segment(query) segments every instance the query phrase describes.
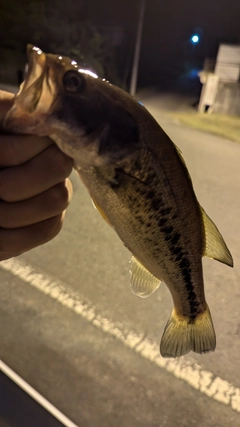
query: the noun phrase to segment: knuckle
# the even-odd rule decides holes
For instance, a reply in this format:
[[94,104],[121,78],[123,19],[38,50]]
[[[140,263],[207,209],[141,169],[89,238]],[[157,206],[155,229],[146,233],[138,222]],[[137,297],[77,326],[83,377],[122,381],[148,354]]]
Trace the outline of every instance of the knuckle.
[[58,184],[49,191],[48,198],[48,203],[50,207],[55,209],[56,213],[60,213],[64,210],[66,209],[70,202],[72,195],[71,185],[70,180],[66,179],[63,183]]
[[12,253],[17,253],[18,251],[17,245],[13,235],[11,231],[3,229],[0,229],[0,252],[1,256],[7,255],[7,256]]
[[51,240],[58,235],[62,228],[63,222],[63,216],[64,215],[60,214],[56,216],[45,221],[44,220],[43,228],[42,232],[43,242],[44,243],[50,240]]
[[14,138],[8,135],[2,135],[0,141],[0,147],[1,161],[1,165],[4,166],[9,166],[11,163],[11,159],[14,159],[15,157],[15,147]]
[[46,243],[54,238],[61,230],[63,223],[65,212],[60,214],[36,224],[21,228],[8,230],[6,229],[0,228],[0,260],[6,259],[12,256],[16,256],[29,250],[33,248],[41,245]]
[[7,169],[0,171],[0,199],[7,202],[12,202],[13,200],[13,193],[12,195],[13,189],[11,185],[11,179],[8,179],[7,173],[8,171]]
[[0,201],[0,227],[3,228],[8,228],[11,223],[12,219],[10,213],[11,215],[11,211],[9,214],[9,212],[6,205],[8,204],[4,203],[6,202]]

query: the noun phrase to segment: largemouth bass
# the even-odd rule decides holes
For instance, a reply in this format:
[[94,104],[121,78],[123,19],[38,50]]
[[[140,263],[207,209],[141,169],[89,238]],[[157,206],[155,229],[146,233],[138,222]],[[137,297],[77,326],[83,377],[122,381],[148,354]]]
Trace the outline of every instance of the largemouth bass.
[[202,266],[202,257],[207,256],[233,267],[232,257],[218,229],[199,204],[195,195],[189,174],[179,149],[173,143],[146,109],[127,93],[99,78],[89,70],[79,68],[77,64],[68,58],[44,53],[34,46],[28,46],[29,66],[28,74],[17,95],[13,106],[6,116],[4,122],[4,127],[9,131],[21,133],[32,133],[41,136],[50,136],[60,149],[74,160],[74,165],[81,179],[86,186],[95,205],[107,222],[113,227],[120,238],[132,254],[131,275],[131,287],[133,292],[142,297],[147,297],[158,288],[162,280],[167,285],[172,295],[174,306],[161,340],[160,351],[163,357],[179,357],[191,351],[202,353],[216,349],[216,338],[210,312],[205,299]]

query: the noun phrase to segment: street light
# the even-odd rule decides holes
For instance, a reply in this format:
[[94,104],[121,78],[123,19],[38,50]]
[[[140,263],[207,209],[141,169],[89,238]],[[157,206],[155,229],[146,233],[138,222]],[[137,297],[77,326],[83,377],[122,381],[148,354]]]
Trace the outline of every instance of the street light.
[[140,56],[141,45],[142,35],[144,16],[145,8],[145,4],[146,0],[139,0],[141,1],[140,5],[140,9],[138,22],[136,40],[132,69],[130,85],[130,94],[135,97],[137,82],[138,72]]
[[198,43],[200,39],[198,35],[196,34],[195,34],[191,37],[191,41],[193,44],[197,44]]

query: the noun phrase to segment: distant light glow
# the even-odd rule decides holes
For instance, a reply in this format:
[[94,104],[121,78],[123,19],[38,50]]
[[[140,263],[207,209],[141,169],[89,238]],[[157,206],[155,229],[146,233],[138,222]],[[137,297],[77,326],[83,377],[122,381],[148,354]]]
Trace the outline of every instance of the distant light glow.
[[71,65],[75,65],[73,66],[77,65],[77,62],[76,61],[71,61]]
[[62,56],[58,56],[58,59],[61,60],[63,59]]
[[199,73],[201,70],[196,68],[192,68],[186,75],[187,78],[191,79],[195,79],[199,78]]
[[195,44],[199,42],[199,36],[196,34],[194,34],[191,38],[192,43],[194,43]]
[[79,72],[89,75],[94,78],[98,78],[98,76],[96,74],[89,70],[83,69],[78,69]]

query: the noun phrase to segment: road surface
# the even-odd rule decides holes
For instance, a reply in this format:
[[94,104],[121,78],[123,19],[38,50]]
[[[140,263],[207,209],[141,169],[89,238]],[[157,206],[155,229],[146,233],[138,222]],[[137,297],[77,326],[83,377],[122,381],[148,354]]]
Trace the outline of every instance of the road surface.
[[[176,361],[164,360],[158,355],[159,342],[172,308],[171,296],[164,285],[148,299],[142,300],[132,294],[129,285],[129,264],[130,254],[93,207],[87,192],[75,174],[73,174],[74,197],[68,212],[63,230],[55,240],[16,259],[0,264],[0,357],[5,363],[68,417],[79,427],[177,427],[240,427],[240,267],[239,262],[240,196],[240,145],[217,137],[178,125],[161,115],[161,110],[155,101],[145,104],[159,121],[164,129],[181,149],[190,172],[199,201],[221,231],[232,253],[235,263],[234,269],[208,259],[203,259],[206,295],[211,311],[217,335],[217,347],[216,352],[200,356],[192,353]],[[36,427],[33,419],[26,427]],[[10,427],[18,427],[18,424],[6,424]]]

